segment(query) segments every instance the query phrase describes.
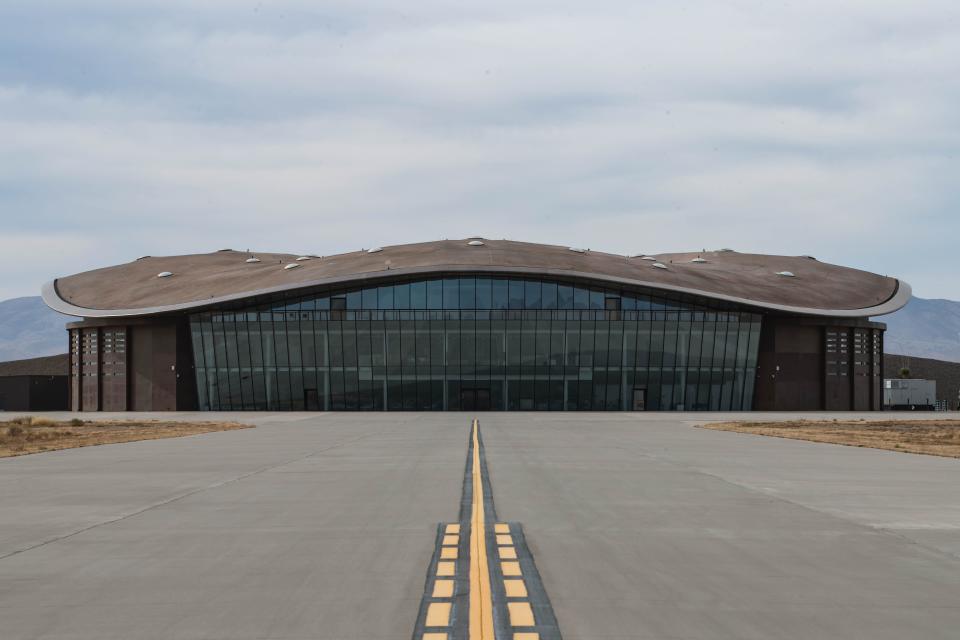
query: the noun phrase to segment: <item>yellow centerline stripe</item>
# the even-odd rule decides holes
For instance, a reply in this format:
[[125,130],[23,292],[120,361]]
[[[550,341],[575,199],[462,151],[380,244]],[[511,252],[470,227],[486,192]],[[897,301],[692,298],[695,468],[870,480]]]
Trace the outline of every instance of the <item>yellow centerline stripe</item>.
[[484,499],[479,450],[478,421],[474,419],[472,429],[473,456],[472,461],[472,509],[470,543],[470,640],[495,640],[493,627],[492,606],[492,595],[486,546]]

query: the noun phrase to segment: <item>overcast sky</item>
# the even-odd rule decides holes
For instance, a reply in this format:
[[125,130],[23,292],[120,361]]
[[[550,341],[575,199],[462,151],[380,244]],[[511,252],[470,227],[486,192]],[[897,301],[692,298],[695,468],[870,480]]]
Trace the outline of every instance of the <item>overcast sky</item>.
[[919,296],[960,299],[960,7],[956,0],[664,1],[486,0],[482,2],[307,0],[248,2],[241,0],[5,0],[0,6],[0,298],[36,294],[46,279],[149,256],[233,248],[327,254],[373,246],[469,235],[534,241],[628,253],[727,247],[753,252],[797,254],[903,277]]

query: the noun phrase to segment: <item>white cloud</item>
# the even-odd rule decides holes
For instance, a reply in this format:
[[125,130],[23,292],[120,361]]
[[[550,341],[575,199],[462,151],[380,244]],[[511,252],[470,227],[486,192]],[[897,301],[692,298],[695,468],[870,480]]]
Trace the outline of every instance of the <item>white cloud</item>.
[[[432,1],[397,9],[387,2],[188,3],[179,1],[132,6],[119,2],[13,4],[0,15],[0,173],[0,295],[32,294],[47,277],[152,254],[204,251],[230,246],[327,253],[366,246],[474,234],[570,244],[623,252],[733,246],[743,250],[814,254],[823,259],[904,276],[924,295],[960,297],[949,260],[960,226],[956,212],[960,116],[960,15],[954,3],[854,1],[787,5],[752,2],[628,3],[491,2],[469,8]],[[56,254],[37,271],[17,268],[40,254]]]

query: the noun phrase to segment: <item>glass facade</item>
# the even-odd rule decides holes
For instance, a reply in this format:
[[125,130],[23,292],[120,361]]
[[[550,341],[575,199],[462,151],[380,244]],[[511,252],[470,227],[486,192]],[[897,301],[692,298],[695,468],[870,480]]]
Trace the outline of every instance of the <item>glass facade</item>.
[[212,410],[749,410],[752,403],[761,318],[757,313],[710,307],[712,302],[541,279],[460,276],[404,281],[293,298],[251,308],[193,314],[190,321],[200,408]]

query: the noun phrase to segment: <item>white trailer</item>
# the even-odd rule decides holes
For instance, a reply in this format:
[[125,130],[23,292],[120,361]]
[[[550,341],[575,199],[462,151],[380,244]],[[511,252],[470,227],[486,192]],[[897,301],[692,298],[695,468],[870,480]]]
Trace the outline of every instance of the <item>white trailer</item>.
[[921,379],[886,379],[884,386],[884,409],[893,410],[934,410],[936,405],[936,381]]

